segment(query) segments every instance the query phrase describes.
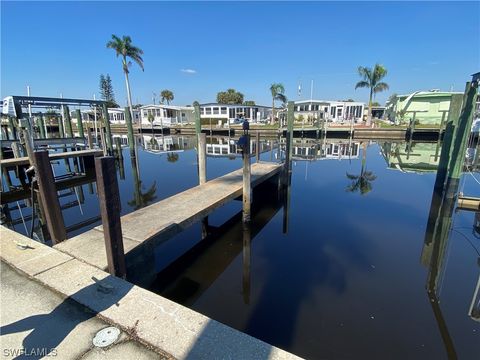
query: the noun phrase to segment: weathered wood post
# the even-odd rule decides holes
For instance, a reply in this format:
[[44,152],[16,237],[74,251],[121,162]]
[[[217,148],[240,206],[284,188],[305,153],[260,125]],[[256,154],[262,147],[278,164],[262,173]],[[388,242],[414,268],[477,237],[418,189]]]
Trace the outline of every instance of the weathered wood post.
[[68,106],[64,106],[64,114],[65,120],[66,134],[69,135],[67,136],[72,138],[74,137],[71,119],[69,108]]
[[130,111],[129,107],[125,107],[125,119],[127,127],[128,136],[128,140],[129,146],[132,151],[134,151],[135,147],[135,142],[133,126],[132,119],[132,115],[134,115],[130,113]]
[[251,175],[250,152],[250,136],[251,135],[247,134],[243,135],[246,139],[242,153],[243,161],[243,214],[242,218],[244,223],[250,222],[251,214]]
[[38,118],[37,119],[37,126],[39,127],[40,135],[41,138],[46,138],[45,124],[43,116],[43,114],[39,114]]
[[57,196],[57,191],[48,153],[47,151],[36,151],[33,155],[35,167],[35,171],[38,185],[39,192],[42,203],[46,205],[44,211],[48,229],[54,245],[63,241],[67,238],[63,215],[61,211],[59,200]]
[[12,116],[8,116],[8,128],[9,126],[11,136],[13,140],[17,139],[17,135],[15,121],[13,117]]
[[199,183],[200,185],[204,184],[207,180],[206,171],[206,134],[202,133],[201,133],[197,135],[198,141],[198,163],[199,179]]
[[108,270],[110,274],[118,277],[125,278],[126,274],[126,268],[121,226],[120,215],[121,207],[119,191],[115,168],[115,161],[114,157],[109,156],[105,157],[96,157],[95,164],[97,183],[97,189],[100,205],[107,259],[108,266]]
[[102,108],[103,112],[103,117],[106,134],[105,133],[106,144],[109,154],[113,154],[113,150],[112,137],[110,124],[108,111],[106,103],[105,105],[104,103]]
[[453,146],[451,156],[451,162],[449,166],[446,187],[446,196],[450,197],[454,197],[456,192],[464,163],[467,144],[467,140],[470,134],[477,97],[477,90],[478,86],[477,82],[467,82],[463,99],[463,103],[458,125],[454,135]]
[[83,138],[85,137],[83,124],[82,119],[81,112],[78,108],[76,111],[77,123],[77,128],[79,132],[79,137]]
[[121,144],[121,139],[118,137],[115,138],[115,143],[116,151],[118,159],[121,159],[123,162],[123,154]]
[[89,149],[93,149],[93,141],[91,129],[89,124],[87,127],[87,141]]
[[260,134],[258,130],[257,129],[256,136],[256,162],[258,163],[260,160]]
[[250,300],[251,286],[251,227],[249,223],[243,223],[242,229],[243,231],[243,241],[242,254],[243,260],[242,283],[242,287],[243,299],[245,304],[249,304]]
[[194,104],[194,109],[195,127],[195,131],[197,135],[201,133],[201,121],[200,110],[200,106],[197,101]]

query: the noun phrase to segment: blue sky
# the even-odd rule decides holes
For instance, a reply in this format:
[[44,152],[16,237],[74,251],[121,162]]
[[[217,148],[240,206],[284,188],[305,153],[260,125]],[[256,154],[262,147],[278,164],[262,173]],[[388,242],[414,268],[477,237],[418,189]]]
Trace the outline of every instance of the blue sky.
[[[131,68],[132,100],[143,104],[152,102],[152,91],[158,94],[162,89],[171,89],[175,95],[174,104],[190,104],[195,100],[202,102],[214,101],[217,92],[232,87],[244,93],[246,100],[252,99],[261,104],[270,104],[269,85],[273,82],[284,83],[289,100],[310,99],[310,81],[314,80],[314,98],[335,100],[350,98],[366,102],[369,92],[364,89],[354,90],[355,83],[359,80],[356,69],[359,65],[372,66],[377,62],[384,64],[390,72],[385,80],[390,86],[390,91],[376,97],[381,103],[392,93],[404,93],[435,88],[462,91],[470,74],[480,70],[480,2],[440,2],[217,2],[174,3],[158,2],[7,2],[1,1],[1,96],[26,94],[26,84],[31,86],[33,95],[89,98],[98,93],[99,74],[110,73],[117,100],[123,106],[126,102],[124,79],[120,61],[111,49],[104,47],[112,34],[131,36],[135,44],[144,50],[144,73],[136,65]],[[302,97],[297,96],[298,82],[302,84]]]

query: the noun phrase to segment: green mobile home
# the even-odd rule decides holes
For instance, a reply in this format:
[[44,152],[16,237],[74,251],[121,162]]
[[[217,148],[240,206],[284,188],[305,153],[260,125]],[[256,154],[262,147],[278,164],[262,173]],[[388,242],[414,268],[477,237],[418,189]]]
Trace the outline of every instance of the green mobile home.
[[389,104],[387,104],[387,111],[390,120],[396,123],[408,123],[413,117],[415,112],[415,119],[419,121],[420,124],[437,125],[441,123],[443,112],[448,111],[450,107],[450,102],[453,94],[462,94],[457,92],[441,92],[437,90],[430,91],[419,91],[406,95],[399,95]]

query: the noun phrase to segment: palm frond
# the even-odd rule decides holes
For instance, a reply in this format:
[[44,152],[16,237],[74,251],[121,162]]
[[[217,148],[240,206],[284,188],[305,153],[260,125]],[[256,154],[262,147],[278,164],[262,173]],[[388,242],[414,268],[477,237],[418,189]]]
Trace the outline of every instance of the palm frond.
[[357,85],[356,83],[355,89],[362,88],[368,88],[370,87],[370,83],[366,81],[362,80],[362,81],[357,82]]
[[383,82],[379,82],[374,86],[373,91],[374,93],[378,93],[389,89],[389,85],[387,83]]

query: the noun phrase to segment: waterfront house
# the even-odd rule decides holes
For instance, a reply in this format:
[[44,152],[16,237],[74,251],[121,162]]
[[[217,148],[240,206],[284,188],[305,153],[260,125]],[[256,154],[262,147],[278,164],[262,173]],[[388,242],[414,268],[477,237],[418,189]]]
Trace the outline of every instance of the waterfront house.
[[294,114],[296,121],[306,120],[307,121],[313,121],[318,119],[322,120],[324,119],[333,122],[349,122],[352,120],[356,122],[363,120],[363,115],[365,107],[365,104],[360,102],[336,101],[322,100],[303,100],[301,101],[295,101]]
[[[125,124],[125,108],[107,108],[110,123],[115,124]],[[82,121],[93,121],[95,116],[93,115],[95,114],[93,109],[81,110],[82,117]],[[133,120],[132,118],[133,123],[138,123],[140,118],[140,114],[139,110],[134,109],[133,112]],[[72,118],[76,118],[76,111],[71,109],[70,113]],[[97,112],[98,115],[97,118],[99,118],[102,116],[100,108]]]
[[[152,124],[155,126],[169,127],[173,125],[180,125],[194,122],[194,113],[193,115],[194,108],[191,106],[179,106],[158,104],[160,105],[150,105],[142,106],[140,109],[141,122],[143,126],[151,126]],[[149,121],[153,118],[152,123]]]
[[234,124],[240,119],[245,119],[253,123],[260,123],[265,122],[271,117],[271,107],[256,105],[248,106],[250,105],[231,104],[207,103],[200,105],[200,111],[201,119],[211,120],[213,124],[223,126],[226,124]]
[[399,95],[391,102],[387,106],[387,110],[390,120],[396,123],[408,123],[415,112],[415,118],[420,124],[440,125],[444,113],[449,111],[452,95],[457,94],[463,94],[459,92],[443,92],[435,89],[428,91],[417,91],[413,93],[404,95]]

